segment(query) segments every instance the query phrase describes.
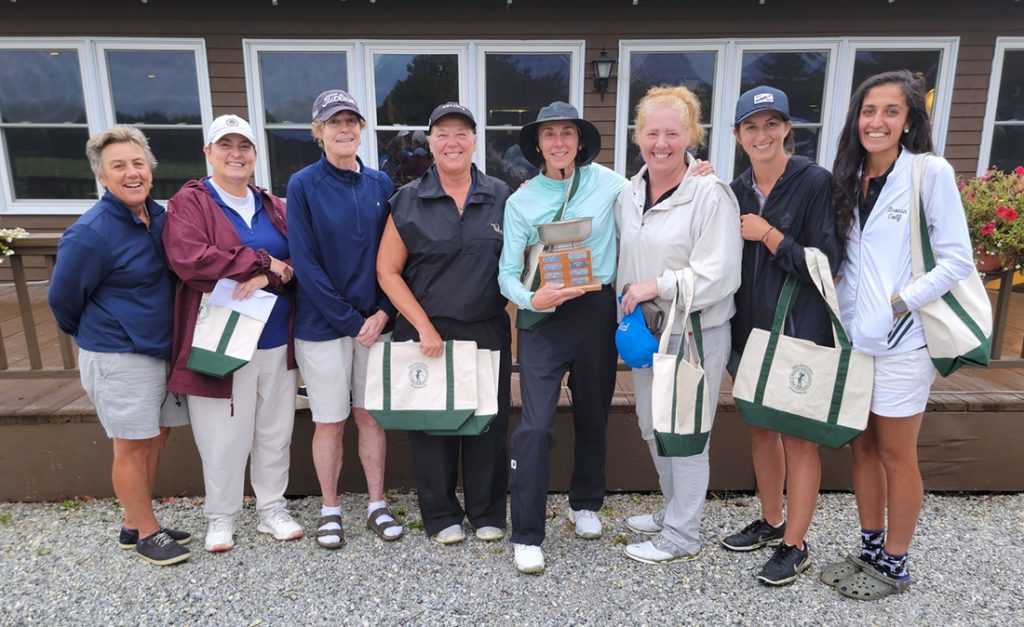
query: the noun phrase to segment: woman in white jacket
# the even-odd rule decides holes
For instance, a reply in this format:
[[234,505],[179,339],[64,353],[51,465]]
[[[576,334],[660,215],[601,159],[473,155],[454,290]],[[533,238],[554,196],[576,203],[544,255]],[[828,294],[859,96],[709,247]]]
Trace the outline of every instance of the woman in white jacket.
[[[667,313],[676,292],[675,271],[689,267],[694,275],[693,311],[700,311],[708,398],[716,404],[731,346],[729,320],[735,312],[733,296],[740,283],[740,262],[742,255],[738,204],[729,186],[715,176],[698,176],[692,167],[694,160],[686,151],[700,144],[705,133],[700,125],[700,105],[694,94],[684,87],[655,87],[637,105],[635,138],[646,164],[620,196],[616,217],[620,238],[620,254],[616,285],[622,293],[621,305],[624,315],[649,300]],[[661,512],[631,517],[626,523],[633,531],[655,536],[652,540],[626,546],[626,556],[644,563],[664,563],[695,559],[700,551],[699,525],[709,477],[707,446],[701,454],[689,457],[659,457],[656,446],[651,414],[652,370],[633,369],[633,377],[640,431],[651,451],[666,504]],[[668,350],[675,353],[680,343],[683,320],[677,315]]]
[[851,598],[874,599],[905,590],[911,581],[906,557],[923,502],[923,487],[917,459],[917,439],[934,374],[918,310],[923,305],[940,297],[974,270],[967,225],[952,167],[939,157],[928,158],[922,185],[924,214],[937,266],[917,280],[912,279],[910,230],[911,174],[915,155],[932,151],[931,133],[921,81],[905,70],[871,76],[855,91],[840,140],[833,175],[838,232],[846,235],[846,256],[837,289],[843,322],[856,349],[875,356],[875,375],[868,428],[853,443],[853,477],[861,529],[861,552],[822,570],[822,580]]

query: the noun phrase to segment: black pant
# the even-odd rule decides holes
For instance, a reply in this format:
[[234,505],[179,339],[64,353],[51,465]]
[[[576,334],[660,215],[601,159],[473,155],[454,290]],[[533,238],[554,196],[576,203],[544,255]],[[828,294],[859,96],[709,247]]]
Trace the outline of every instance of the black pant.
[[591,292],[562,304],[551,317],[532,330],[519,330],[518,349],[522,403],[522,420],[512,437],[510,471],[512,535],[512,542],[539,546],[544,539],[551,450],[555,442],[555,416],[563,378],[568,370],[574,420],[574,465],[569,496],[570,506],[574,509],[598,510],[602,507],[605,490],[608,411],[615,385],[617,355],[614,343],[616,324],[616,304],[613,290],[607,285],[599,291]]
[[[510,323],[507,314],[487,321],[468,323],[446,318],[431,318],[433,324],[442,339],[475,341],[480,349],[501,350],[498,393],[498,413],[485,432],[477,436],[438,436],[419,431],[409,431],[418,500],[425,531],[431,536],[452,525],[459,524],[467,517],[474,527],[492,526],[504,529],[506,525],[507,467],[507,438],[510,409],[511,341]],[[397,320],[393,336],[394,341],[419,340],[418,332],[402,317]],[[456,494],[461,452],[465,508],[460,504]]]

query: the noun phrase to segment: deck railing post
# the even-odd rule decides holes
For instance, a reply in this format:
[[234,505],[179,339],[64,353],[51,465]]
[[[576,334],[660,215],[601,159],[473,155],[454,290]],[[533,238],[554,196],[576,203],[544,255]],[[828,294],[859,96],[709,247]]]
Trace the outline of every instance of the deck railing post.
[[16,254],[10,257],[12,270],[25,339],[31,370],[42,370],[42,359],[36,332],[31,300],[23,262],[21,256]]

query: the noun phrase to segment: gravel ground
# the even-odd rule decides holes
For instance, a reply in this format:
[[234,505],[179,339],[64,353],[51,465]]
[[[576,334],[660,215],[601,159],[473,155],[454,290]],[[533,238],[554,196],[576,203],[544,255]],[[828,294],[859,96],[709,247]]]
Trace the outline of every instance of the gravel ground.
[[[239,522],[235,549],[226,554],[210,555],[201,548],[205,528],[200,499],[184,498],[157,505],[162,524],[195,532],[192,561],[175,567],[155,568],[114,546],[121,513],[111,499],[38,504],[0,503],[0,624],[39,624],[190,625],[397,624],[462,625],[522,624],[853,625],[1024,625],[1024,494],[983,496],[928,495],[910,560],[917,582],[907,593],[876,602],[849,601],[816,580],[821,566],[853,546],[856,515],[851,494],[823,494],[810,537],[814,566],[792,586],[776,590],[757,584],[755,575],[770,553],[733,554],[717,547],[716,538],[757,516],[757,499],[744,495],[708,499],[702,528],[706,545],[700,560],[663,566],[641,565],[622,556],[623,544],[638,540],[624,528],[625,517],[660,507],[659,495],[610,495],[603,512],[605,537],[594,541],[576,540],[565,518],[567,496],[554,493],[548,501],[552,516],[544,546],[548,572],[539,576],[518,575],[514,570],[510,543],[482,543],[471,536],[464,544],[441,548],[413,528],[400,543],[385,545],[364,528],[365,494],[343,496],[348,545],[335,553],[319,549],[311,539],[280,543],[255,532],[256,514],[249,500]],[[307,497],[290,503],[299,521],[310,527],[318,515],[319,500]],[[398,494],[392,500],[415,527],[418,512],[413,494]]]

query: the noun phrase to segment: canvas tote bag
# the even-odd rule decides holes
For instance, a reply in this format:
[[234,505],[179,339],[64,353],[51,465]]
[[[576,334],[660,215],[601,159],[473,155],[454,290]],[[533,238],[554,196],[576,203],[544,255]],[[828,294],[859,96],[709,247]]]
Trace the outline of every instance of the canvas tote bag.
[[[992,334],[992,314],[990,301],[980,277],[975,271],[940,298],[925,304],[917,310],[923,325],[928,351],[935,367],[942,376],[948,376],[964,365],[988,366],[991,354]],[[911,253],[913,279],[917,280],[936,265],[929,238],[922,194],[923,171],[930,153],[915,156],[912,173],[911,210]]]
[[746,343],[734,382],[733,394],[737,407],[748,424],[833,447],[843,446],[867,427],[874,373],[874,359],[869,355],[855,351],[841,323],[837,297],[827,257],[817,249],[805,248],[806,260],[811,278],[827,304],[836,347],[820,346],[810,341],[783,335],[784,325],[800,287],[796,277],[787,277],[777,304],[771,331],[753,328]]
[[[658,352],[653,356],[652,415],[658,454],[664,457],[684,457],[702,453],[710,435],[715,408],[708,398],[703,367],[702,333],[699,312],[690,313],[693,297],[693,274],[689,267],[676,272],[677,288],[665,327],[661,335]],[[668,346],[680,300],[683,305],[682,341],[676,354],[668,354]],[[684,351],[688,342],[688,330],[692,331],[693,349]]]
[[247,364],[252,358],[257,348],[257,344],[276,301],[276,295],[259,289],[246,301],[233,300],[233,291],[238,282],[230,279],[222,279],[217,282],[212,292],[203,294],[200,305],[187,366],[191,370],[215,377],[223,378]]
[[475,342],[461,341],[447,341],[441,357],[431,358],[422,355],[419,342],[378,342],[371,347],[368,360],[365,402],[367,410],[385,430],[452,430],[460,428],[475,412],[478,406],[477,367],[477,347]]
[[500,359],[501,353],[496,351],[477,349],[477,389],[478,405],[476,410],[462,426],[454,430],[440,430],[432,429],[425,432],[432,435],[475,436],[485,432],[498,413],[498,394]]

